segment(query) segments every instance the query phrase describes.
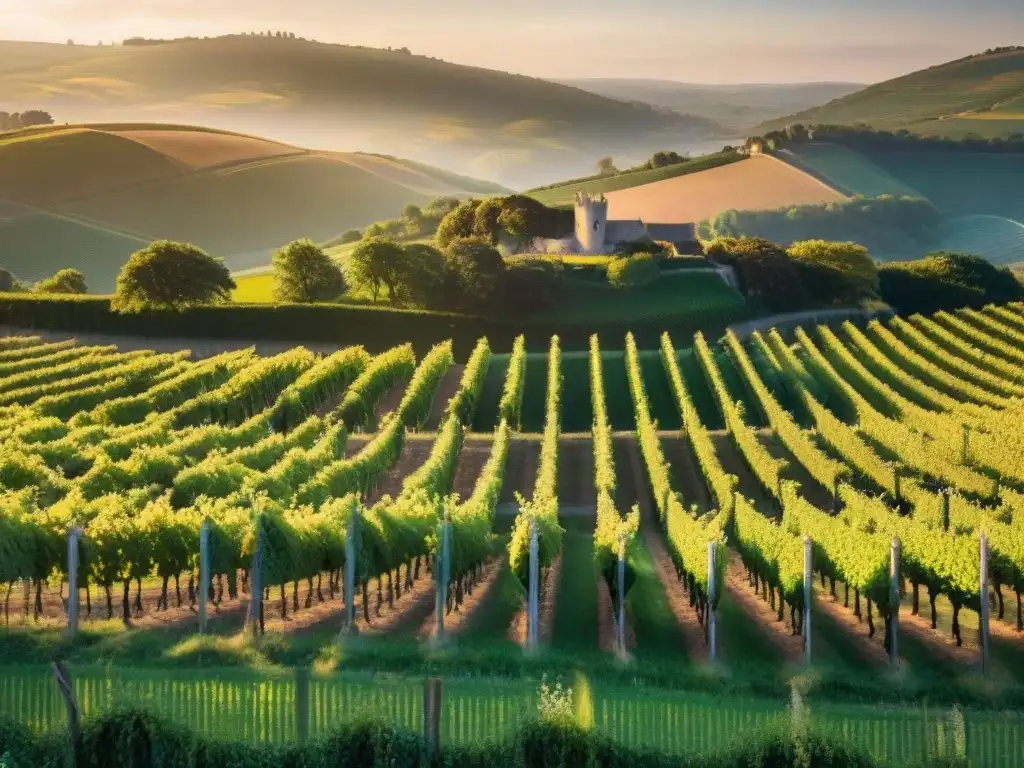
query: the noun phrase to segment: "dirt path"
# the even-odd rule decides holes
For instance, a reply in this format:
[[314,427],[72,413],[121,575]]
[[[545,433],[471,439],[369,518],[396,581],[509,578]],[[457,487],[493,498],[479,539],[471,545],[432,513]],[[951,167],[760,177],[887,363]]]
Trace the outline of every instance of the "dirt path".
[[673,487],[682,494],[684,502],[688,508],[696,504],[702,514],[716,507],[699,466],[697,459],[687,438],[679,433],[671,433],[672,436],[661,435],[662,448],[673,474]]
[[452,365],[441,380],[432,402],[431,410],[422,431],[437,431],[444,417],[449,400],[458,392],[465,366],[461,365]]
[[453,491],[458,494],[461,500],[465,501],[471,496],[475,485],[490,457],[492,444],[491,438],[486,435],[473,435],[466,438],[460,451],[453,483]]
[[395,496],[400,492],[405,478],[425,463],[433,446],[435,435],[422,433],[408,435],[403,445],[402,452],[399,458],[388,470],[376,485],[371,489],[366,498],[366,502],[368,506],[375,504],[385,495]]
[[531,498],[533,491],[539,459],[540,442],[534,439],[520,438],[513,438],[510,443],[505,476],[499,503],[500,505],[516,504],[515,493],[519,493],[526,498]]
[[692,661],[701,662],[708,660],[708,651],[704,637],[704,630],[699,621],[695,610],[691,607],[684,587],[677,576],[663,537],[658,527],[656,512],[653,507],[640,453],[634,436],[615,436],[614,441],[619,488],[629,488],[625,492],[635,498],[640,510],[641,525],[640,534],[653,559],[656,573],[663,589],[685,645],[687,655]]
[[405,395],[409,381],[405,379],[397,383],[383,394],[375,406],[372,417],[369,423],[365,425],[363,431],[367,433],[373,433],[378,430],[381,419],[387,414],[393,412],[397,409]]
[[725,582],[727,592],[732,600],[741,607],[745,614],[751,617],[760,631],[762,639],[772,644],[787,662],[796,662],[800,660],[803,652],[803,636],[793,636],[788,620],[777,621],[777,612],[752,589],[746,576],[746,572],[738,553],[729,551]]
[[774,457],[785,459],[789,465],[784,474],[785,478],[793,480],[800,484],[800,494],[809,502],[823,511],[831,512],[833,508],[833,502],[831,490],[823,488],[809,473],[806,469],[792,454],[770,429],[758,430],[758,437],[762,443]]
[[596,492],[594,486],[593,442],[589,434],[586,435],[561,436],[559,443],[558,472],[557,490],[560,508],[567,510],[582,507],[593,509],[596,505]]

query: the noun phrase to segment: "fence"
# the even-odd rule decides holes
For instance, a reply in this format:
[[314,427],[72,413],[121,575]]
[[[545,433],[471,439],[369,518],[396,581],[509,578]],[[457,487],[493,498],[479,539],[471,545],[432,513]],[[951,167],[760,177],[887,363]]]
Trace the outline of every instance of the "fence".
[[[168,719],[216,738],[278,743],[319,735],[332,727],[362,716],[375,716],[414,732],[424,728],[424,683],[419,680],[312,674],[304,670],[265,675],[244,670],[139,670],[78,666],[71,668],[72,686],[82,717],[89,718],[126,702],[145,705]],[[948,710],[811,703],[811,718],[871,752],[875,757],[898,764],[926,759],[937,754],[951,754],[957,741],[963,742],[972,764],[1007,768],[1024,765],[1024,718],[1019,714],[967,712],[961,731]],[[726,698],[695,693],[595,686],[591,692],[592,727],[626,745],[656,748],[669,752],[700,751],[723,747],[786,711],[788,702],[758,699]],[[538,688],[529,682],[445,680],[440,710],[440,743],[445,744],[476,744],[506,740],[537,710]],[[63,700],[49,667],[0,668],[0,711],[39,732],[60,731],[67,723]]]

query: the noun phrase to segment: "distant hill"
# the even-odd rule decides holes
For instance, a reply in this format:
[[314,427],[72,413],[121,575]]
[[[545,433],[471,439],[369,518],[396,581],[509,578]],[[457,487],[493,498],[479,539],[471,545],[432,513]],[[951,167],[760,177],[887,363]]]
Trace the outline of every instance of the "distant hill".
[[759,134],[795,123],[812,124],[866,124],[876,128],[894,130],[903,128],[921,133],[959,137],[973,132],[985,137],[1003,136],[1024,131],[1024,48],[1014,48],[969,57],[930,68],[872,86],[821,105],[760,124],[752,133]]
[[239,35],[152,45],[89,47],[0,42],[0,104],[10,112],[44,107],[60,122],[135,121],[145,120],[206,125],[281,139],[290,143],[327,149],[352,149],[393,154],[522,187],[591,170],[597,158],[606,154],[647,156],[658,149],[684,150],[716,132],[709,121],[608,98],[545,80],[456,64],[404,52],[317,43],[296,39]]
[[751,127],[764,121],[821,104],[862,89],[864,84],[822,82],[818,83],[713,85],[684,83],[666,80],[642,79],[610,79],[595,78],[563,80],[559,82],[613,98],[636,101],[668,108],[680,113],[701,117],[718,124],[722,135],[745,135]]
[[55,127],[0,134],[0,265],[24,280],[36,280],[66,266],[81,269],[93,291],[112,291],[117,272],[131,253],[154,239],[190,241],[220,257],[234,270],[267,264],[272,250],[300,236],[324,242],[351,228],[394,217],[406,203],[423,204],[436,197],[508,193],[505,187],[399,159],[358,153],[319,152],[249,136],[186,126],[136,124],[100,124],[88,126]]

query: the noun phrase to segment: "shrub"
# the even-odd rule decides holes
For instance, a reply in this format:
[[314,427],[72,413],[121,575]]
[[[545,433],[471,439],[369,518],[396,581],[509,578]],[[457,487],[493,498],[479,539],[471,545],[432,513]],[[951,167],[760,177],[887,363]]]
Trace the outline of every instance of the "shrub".
[[533,258],[516,260],[509,263],[501,278],[498,288],[500,299],[500,305],[504,312],[513,317],[523,317],[552,309],[563,294],[565,287],[564,269],[559,262]]
[[475,219],[476,208],[480,201],[471,199],[461,203],[444,216],[438,227],[435,237],[438,247],[442,249],[446,249],[452,240],[459,237],[467,237],[472,235]]
[[660,277],[660,270],[657,260],[649,253],[639,253],[632,256],[617,258],[607,265],[607,279],[610,284],[619,288],[634,288],[652,283]]
[[808,297],[795,264],[779,246],[760,238],[743,237],[739,238],[719,238],[707,244],[706,251],[708,257],[717,262],[733,266],[745,295],[770,311],[789,311],[805,308],[808,303]]
[[348,277],[353,286],[369,292],[375,304],[384,286],[388,287],[390,293],[396,293],[395,288],[405,255],[401,247],[390,239],[383,236],[366,236],[354,249],[348,260]]
[[196,246],[168,241],[157,241],[132,255],[119,274],[116,283],[116,291],[111,307],[117,312],[134,313],[149,309],[180,311],[197,305],[226,302],[230,299],[230,293],[236,285],[223,261],[210,256]]
[[354,228],[345,231],[341,236],[340,241],[343,244],[347,244],[359,241],[362,237],[360,230]]
[[84,275],[78,270],[70,268],[66,268],[59,271],[52,276],[41,281],[33,287],[34,292],[43,293],[83,294],[88,292],[87,286]]
[[506,267],[503,257],[485,238],[477,237],[452,239],[445,251],[445,257],[448,275],[447,294],[447,306],[462,309],[485,309],[497,288]]
[[847,304],[878,296],[879,282],[877,266],[865,247],[856,244],[813,240],[794,243],[786,252],[796,264],[808,294],[815,302]]
[[309,239],[294,241],[274,254],[272,260],[275,279],[274,297],[276,301],[302,303],[330,301],[336,299],[347,291],[345,278],[339,266],[321,249]]
[[997,267],[981,257],[955,253],[937,252],[918,260],[884,264],[879,270],[881,299],[901,313],[928,313],[967,306],[980,307],[988,303],[999,303],[1024,299],[1024,287],[1006,267]]

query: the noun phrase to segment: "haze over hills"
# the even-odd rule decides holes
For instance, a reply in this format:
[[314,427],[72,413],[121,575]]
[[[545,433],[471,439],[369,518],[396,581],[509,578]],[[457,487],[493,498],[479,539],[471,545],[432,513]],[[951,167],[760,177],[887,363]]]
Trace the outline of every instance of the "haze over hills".
[[394,216],[408,203],[423,205],[438,196],[466,197],[507,192],[505,188],[424,165],[391,157],[356,153],[319,152],[248,136],[180,126],[135,124],[94,125],[0,133],[0,263],[20,279],[35,281],[67,266],[82,270],[92,291],[112,291],[117,273],[130,254],[154,239],[170,239],[195,243],[237,270],[268,264],[272,251],[293,239],[329,240],[349,229]]
[[645,105],[626,103],[553,82],[486,69],[464,66],[403,52],[317,43],[298,39],[239,35],[159,44],[93,47],[0,42],[0,61],[18,63],[0,68],[0,104],[10,111],[45,108],[60,122],[156,121],[207,125],[266,136],[317,149],[387,152],[520,187],[592,170],[596,158],[607,154],[645,157],[659,149],[700,151],[695,145],[721,134],[715,122]]
[[1024,131],[1024,48],[1000,49],[935,66],[872,86],[819,106],[765,122],[755,130],[760,133],[794,123],[845,124],[863,123],[877,128],[891,130],[907,129],[915,132],[957,137],[973,133],[986,137],[996,137]]
[[562,83],[608,97],[641,102],[708,119],[721,125],[725,131],[744,135],[752,127],[763,121],[819,105],[862,89],[865,85],[853,83],[816,82],[784,84],[745,84],[719,85],[684,83],[670,80],[597,78],[558,80]]

